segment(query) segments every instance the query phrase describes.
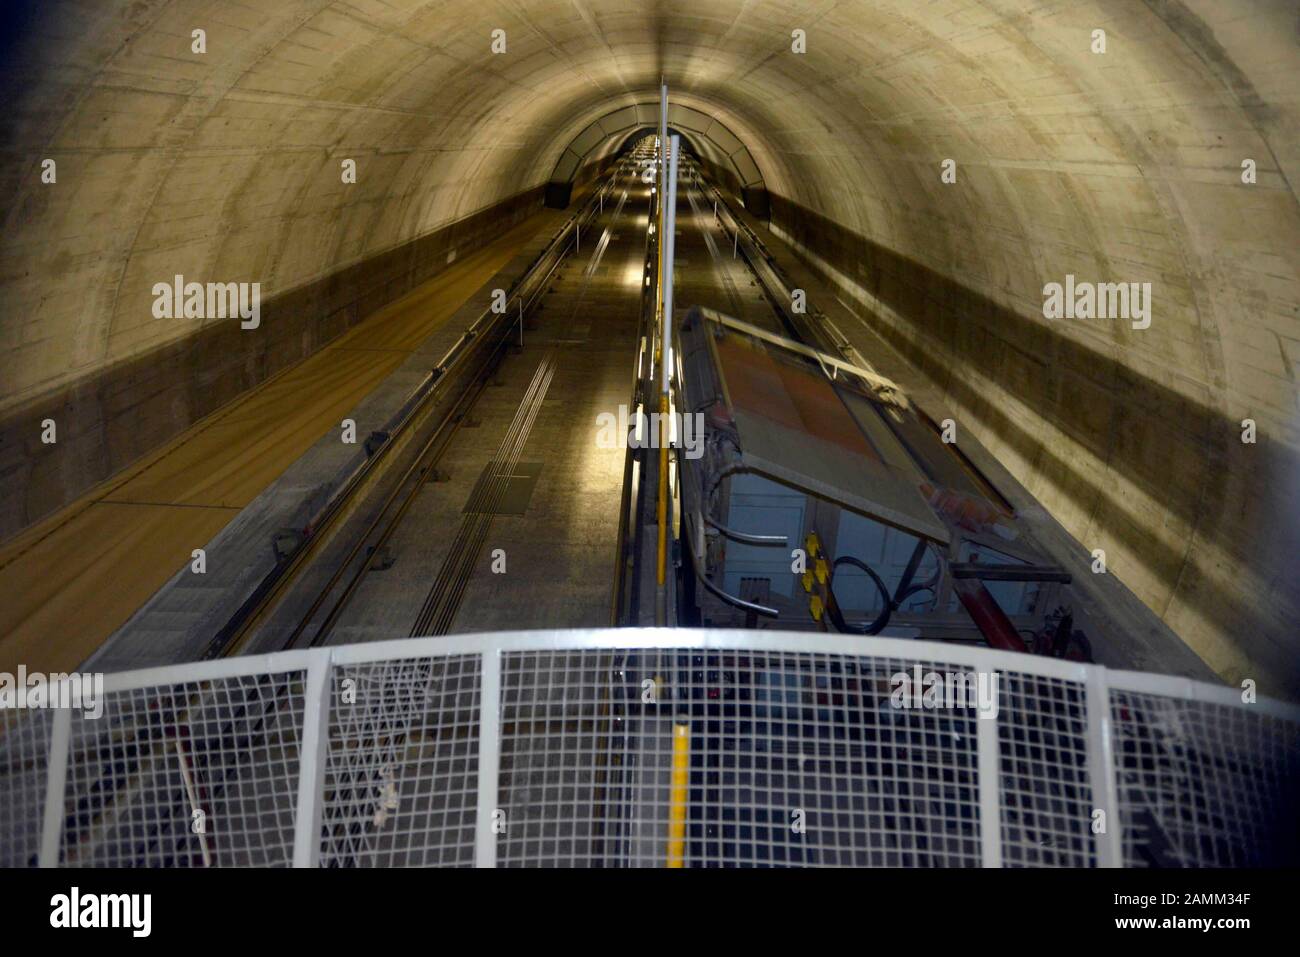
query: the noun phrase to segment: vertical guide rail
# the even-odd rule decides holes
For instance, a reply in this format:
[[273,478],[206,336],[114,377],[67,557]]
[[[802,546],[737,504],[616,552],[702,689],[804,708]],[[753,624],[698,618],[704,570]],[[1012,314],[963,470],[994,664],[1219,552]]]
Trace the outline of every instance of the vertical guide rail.
[[475,868],[492,868],[496,867],[497,837],[493,827],[499,783],[501,692],[501,651],[496,648],[488,648],[481,655],[480,710],[475,847]]
[[976,726],[978,799],[982,866],[988,868],[1002,868],[1000,785],[1001,781],[998,724],[998,717],[987,718],[979,715],[974,719]]
[[[664,283],[668,206],[668,151],[667,124],[668,92],[666,83],[661,82],[660,96],[659,149],[659,169],[657,179],[658,211],[657,240],[656,322],[660,324],[660,330],[664,329]],[[662,424],[667,411],[667,393],[665,388],[661,393],[658,405],[661,426],[658,444],[658,481],[656,489],[657,528],[655,622],[659,626],[666,625],[666,506],[665,489],[667,477],[667,463]],[[663,348],[662,331],[657,346],[659,365],[666,368],[667,354]]]
[[1092,789],[1093,811],[1103,811],[1104,830],[1095,834],[1098,867],[1122,867],[1122,854],[1116,781],[1112,749],[1109,689],[1104,666],[1099,665],[1088,668],[1085,684],[1089,747],[1088,752],[1089,776]]
[[[633,596],[639,594],[639,589],[630,584],[629,565],[641,539],[640,506],[643,491],[648,485],[645,472],[646,459],[638,454],[631,442],[625,450],[619,526],[616,544],[616,564],[612,596],[610,625],[616,627],[632,620],[634,606],[638,604]],[[638,346],[632,364],[632,382],[629,397],[629,409],[644,411],[649,395],[646,385],[653,373],[653,314],[650,300],[658,292],[658,277],[654,283],[654,293],[648,289],[657,251],[653,232],[647,228],[644,240],[643,263],[643,279],[638,306],[637,333]],[[657,215],[650,200],[651,214]]]
[[662,280],[664,257],[664,246],[663,248],[666,185],[668,172],[667,157],[668,142],[667,137],[667,86],[665,82],[661,87],[659,137],[659,170],[657,178],[658,200],[658,258],[659,264],[656,303],[656,316],[662,315],[663,291]]
[[[47,763],[47,784],[42,822],[42,835],[38,861],[40,868],[57,868],[59,861],[59,849],[65,813],[64,803],[67,768],[69,754],[72,711],[71,707],[55,709],[53,715]],[[64,700],[61,691],[58,700]]]
[[667,603],[667,584],[668,466],[670,450],[670,388],[672,364],[671,357],[673,270],[675,227],[676,185],[680,138],[673,135],[668,153],[668,174],[659,191],[664,204],[660,239],[662,269],[661,278],[662,295],[661,324],[662,331],[661,356],[661,377],[659,451],[659,472],[657,526],[658,530],[656,608],[656,622],[662,626],[668,625]]
[[670,392],[671,373],[673,364],[671,360],[673,304],[673,266],[675,239],[675,220],[677,192],[678,155],[680,151],[680,138],[675,135],[671,139],[668,179],[664,189],[665,206],[664,215],[664,232],[661,238],[664,250],[662,283],[663,294],[661,386],[663,401],[667,402]]
[[332,655],[328,647],[314,650],[307,667],[304,695],[303,733],[300,751],[297,805],[295,821],[293,864],[295,868],[318,867],[321,846],[322,803],[329,737],[329,683]]

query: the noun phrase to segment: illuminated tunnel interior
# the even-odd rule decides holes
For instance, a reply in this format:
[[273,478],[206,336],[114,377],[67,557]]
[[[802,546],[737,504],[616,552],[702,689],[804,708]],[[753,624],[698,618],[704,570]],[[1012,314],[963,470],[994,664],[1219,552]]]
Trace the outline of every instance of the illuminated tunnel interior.
[[[1300,699],[1300,83],[1300,11],[1288,0],[802,0],[436,2],[432,0],[50,0],[6,9],[0,112],[0,594],[0,671],[118,670],[327,643],[523,629],[652,624],[740,628],[870,633],[878,586],[898,636],[1034,651]],[[592,440],[603,414],[659,409],[657,319],[671,268],[672,404],[739,438],[701,458],[628,455]],[[680,139],[674,263],[661,246],[667,163],[659,141],[661,84],[667,88],[666,130]],[[452,396],[463,352],[486,337],[480,316],[516,323]],[[388,532],[388,502],[405,502],[408,459],[422,484]],[[985,573],[1002,540],[1023,575]],[[907,591],[934,567],[933,592]]]

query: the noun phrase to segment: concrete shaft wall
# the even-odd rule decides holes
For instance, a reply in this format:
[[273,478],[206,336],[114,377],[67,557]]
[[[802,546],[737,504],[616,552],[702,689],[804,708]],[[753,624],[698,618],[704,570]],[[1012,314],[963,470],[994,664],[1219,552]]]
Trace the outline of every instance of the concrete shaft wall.
[[[1300,550],[1300,420],[1295,376],[1300,354],[1300,211],[1293,186],[1300,178],[1300,24],[1293,0],[916,0],[446,3],[421,0],[206,0],[50,0],[8,31],[0,183],[7,223],[0,245],[0,414],[25,409],[199,330],[203,321],[153,319],[151,285],[179,274],[201,281],[259,281],[268,296],[318,281],[542,184],[575,134],[612,108],[650,98],[664,75],[677,101],[716,116],[749,147],[772,194],[772,223],[836,274],[876,327],[947,391],[958,421],[977,432],[1088,548],[1105,548],[1110,568],[1225,675],[1289,667],[1298,649],[1295,559]],[[1070,274],[1082,281],[1152,283],[1151,324],[1043,318],[1043,287]],[[1260,441],[1242,445],[1241,419],[1255,419]],[[41,159],[57,160],[57,184],[41,183]],[[341,160],[356,159],[357,183],[341,182]],[[956,160],[956,183],[941,181],[943,160]],[[1242,161],[1254,161],[1258,182],[1242,183]],[[192,52],[194,29],[206,30],[206,53]],[[806,53],[792,51],[793,30],[805,31]],[[504,30],[505,52],[492,53],[493,30]]]

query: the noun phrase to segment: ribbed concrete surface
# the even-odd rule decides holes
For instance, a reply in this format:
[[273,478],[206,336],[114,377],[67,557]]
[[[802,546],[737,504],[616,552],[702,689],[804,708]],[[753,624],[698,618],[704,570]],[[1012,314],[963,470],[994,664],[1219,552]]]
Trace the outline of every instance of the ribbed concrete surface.
[[[1112,569],[1226,675],[1296,658],[1294,557],[1300,552],[1300,428],[1295,377],[1300,348],[1300,213],[1293,186],[1300,178],[1298,13],[1291,0],[861,0],[857,2],[461,2],[65,0],[43,4],[8,59],[0,185],[7,212],[0,252],[0,321],[8,347],[0,360],[0,409],[11,409],[196,329],[197,322],[152,319],[150,285],[171,276],[262,282],[264,295],[291,290],[543,182],[568,142],[598,115],[648,97],[664,74],[681,103],[718,116],[750,149],[774,195],[773,221],[859,285],[868,316],[950,396],[955,410],[1087,547],[1105,547]],[[1153,283],[1152,326],[1139,331],[1120,321],[1043,321],[1042,286],[1071,274],[1090,280]],[[1237,422],[1257,419],[1261,443],[1242,447]],[[58,159],[58,185],[40,184],[40,159]],[[358,183],[340,183],[341,159],[357,159]],[[207,30],[207,54],[190,53],[192,29]],[[1241,184],[1241,161],[1257,161],[1258,184]],[[957,160],[957,184],[940,182],[942,159]],[[791,30],[807,31],[807,54],[791,53]],[[492,29],[506,30],[507,53],[490,53]],[[1091,53],[1092,30],[1107,30],[1107,53]],[[818,215],[828,228],[800,233]]]

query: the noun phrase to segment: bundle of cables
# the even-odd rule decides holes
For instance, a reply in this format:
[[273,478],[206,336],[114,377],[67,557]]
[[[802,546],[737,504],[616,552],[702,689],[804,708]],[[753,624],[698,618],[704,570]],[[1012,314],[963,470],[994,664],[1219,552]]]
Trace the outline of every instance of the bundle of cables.
[[[888,625],[891,615],[907,600],[917,593],[935,590],[939,574],[937,569],[934,579],[928,582],[910,585],[895,596],[891,596],[887,587],[879,575],[863,561],[851,556],[841,556],[834,560],[827,584],[827,613],[834,627],[841,633],[868,635],[877,635]],[[881,597],[881,610],[874,620],[865,626],[857,626],[846,621],[835,595],[833,584],[836,570],[842,565],[850,565],[863,571],[874,583]]]

